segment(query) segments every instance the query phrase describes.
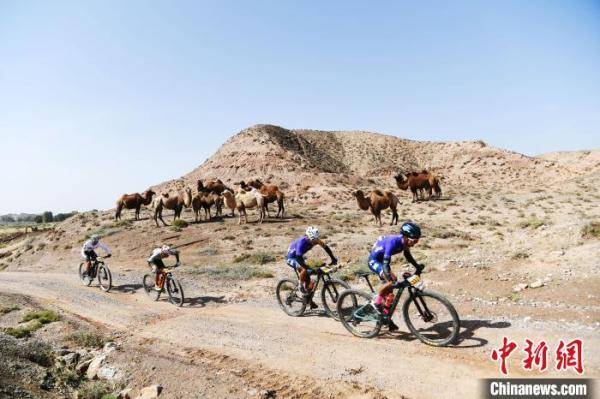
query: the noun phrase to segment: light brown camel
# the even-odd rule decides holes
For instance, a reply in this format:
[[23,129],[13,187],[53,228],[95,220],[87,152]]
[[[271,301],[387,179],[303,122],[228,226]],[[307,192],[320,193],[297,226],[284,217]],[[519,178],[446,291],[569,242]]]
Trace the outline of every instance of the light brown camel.
[[234,195],[230,190],[224,190],[223,195],[224,201],[227,207],[231,209],[237,209],[239,213],[239,219],[238,224],[242,224],[242,214],[245,219],[245,223],[248,223],[248,219],[246,209],[258,208],[259,212],[259,223],[262,223],[265,215],[264,206],[264,198],[258,190],[253,188],[249,192],[241,191]]
[[275,218],[279,217],[283,219],[285,210],[284,203],[284,193],[280,191],[277,185],[264,184],[258,179],[254,179],[247,182],[241,181],[240,184],[241,188],[247,191],[249,187],[253,187],[260,191],[260,192],[265,198],[264,204],[266,216],[269,217],[268,204],[276,202],[278,206],[278,211]]
[[[431,188],[433,192],[433,198],[438,199],[441,197],[442,193],[439,177],[430,172],[426,170],[424,170],[420,173],[423,175],[427,175],[428,181]],[[432,198],[431,194],[430,193],[430,198]]]
[[156,193],[151,190],[146,190],[141,196],[139,193],[129,194],[124,194],[117,200],[116,205],[115,220],[121,220],[121,213],[123,208],[128,209],[135,209],[135,220],[139,220],[139,216],[140,210],[142,205],[149,205],[152,201],[153,197]]
[[363,210],[368,210],[370,209],[375,218],[376,222],[379,222],[379,225],[382,226],[381,215],[381,211],[389,207],[392,212],[391,226],[398,223],[398,217],[397,208],[399,200],[392,192],[375,189],[368,195],[370,196],[366,198],[362,190],[357,190],[353,194],[357,200],[359,208]]
[[171,196],[167,193],[162,194],[156,198],[153,205],[154,207],[154,219],[157,226],[159,228],[158,219],[160,219],[165,226],[167,225],[162,216],[163,209],[174,210],[174,220],[181,217],[181,213],[184,207],[189,208],[192,204],[192,194],[190,188],[186,188],[183,195],[178,194]]
[[[406,174],[406,179],[400,174],[394,176],[398,188],[404,190],[410,189],[413,195],[413,202],[419,201],[418,190],[426,190],[428,193],[430,199],[431,197],[431,187],[428,175],[420,174],[415,172],[411,172]],[[422,198],[423,196],[421,192]]]

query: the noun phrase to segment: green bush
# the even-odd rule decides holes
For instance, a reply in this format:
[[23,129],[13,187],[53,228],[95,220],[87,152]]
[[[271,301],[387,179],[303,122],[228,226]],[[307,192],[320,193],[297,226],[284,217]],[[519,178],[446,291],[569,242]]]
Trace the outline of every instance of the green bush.
[[543,225],[548,225],[549,223],[536,217],[531,217],[530,219],[524,220],[520,222],[518,226],[521,228],[529,228],[536,229],[542,226]]
[[60,320],[60,318],[58,314],[51,310],[40,310],[38,311],[28,311],[23,317],[22,322],[27,322],[33,320],[37,320],[42,324],[46,324]]
[[31,322],[14,328],[10,327],[5,329],[5,333],[12,336],[16,338],[22,338],[31,336],[31,334],[42,327],[43,325],[39,320],[35,320]]
[[581,233],[583,238],[591,238],[600,239],[600,221],[592,221],[583,226]]

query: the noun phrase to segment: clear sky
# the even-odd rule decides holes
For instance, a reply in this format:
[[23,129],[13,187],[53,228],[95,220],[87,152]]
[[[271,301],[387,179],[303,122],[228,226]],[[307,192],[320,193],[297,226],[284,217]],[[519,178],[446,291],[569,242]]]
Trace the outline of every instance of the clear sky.
[[119,194],[144,190],[148,185],[181,176],[203,162],[227,137],[254,123],[271,123],[286,127],[331,130],[368,130],[421,140],[451,140],[482,139],[492,145],[532,155],[558,150],[600,148],[600,1],[453,1],[425,2],[305,1],[12,1],[0,0],[0,160],[1,186],[0,213],[81,210],[111,207]]

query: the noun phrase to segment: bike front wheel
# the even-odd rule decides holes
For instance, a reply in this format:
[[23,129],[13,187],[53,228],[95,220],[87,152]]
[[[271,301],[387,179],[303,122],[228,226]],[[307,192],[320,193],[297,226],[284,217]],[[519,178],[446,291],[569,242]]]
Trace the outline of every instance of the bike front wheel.
[[306,302],[299,290],[299,282],[291,279],[283,279],[278,284],[276,290],[276,294],[278,302],[283,311],[290,316],[296,317],[300,316],[304,313],[306,306]]
[[184,292],[180,282],[174,277],[168,276],[166,279],[166,288],[169,298],[170,302],[175,305],[181,307],[184,302]]
[[382,316],[378,310],[372,305],[372,295],[363,291],[353,289],[349,289],[342,292],[339,297],[337,303],[337,311],[339,319],[345,328],[355,336],[363,338],[371,338],[376,336],[380,331],[383,323]]
[[100,287],[104,292],[108,292],[111,289],[112,285],[112,277],[109,267],[104,264],[102,264],[98,266],[97,275],[98,282]]
[[147,274],[143,276],[143,284],[144,290],[149,297],[156,301],[159,299],[161,292],[157,290],[155,290],[155,275],[153,274]]
[[[83,285],[87,286],[91,286],[90,285],[92,281],[94,279],[90,277],[86,271],[86,264],[87,263],[83,262],[79,265],[79,277]],[[90,269],[90,272],[93,268],[93,265]]]
[[445,346],[454,343],[458,337],[460,328],[460,321],[457,312],[451,303],[445,298],[439,294],[428,291],[413,290],[403,305],[403,316],[408,327],[415,336],[424,343],[433,346]]
[[350,289],[350,286],[345,282],[341,280],[337,279],[331,279],[327,281],[326,280],[321,291],[321,298],[323,306],[328,315],[338,322],[340,320],[338,315],[337,308],[337,303],[341,293],[345,290]]

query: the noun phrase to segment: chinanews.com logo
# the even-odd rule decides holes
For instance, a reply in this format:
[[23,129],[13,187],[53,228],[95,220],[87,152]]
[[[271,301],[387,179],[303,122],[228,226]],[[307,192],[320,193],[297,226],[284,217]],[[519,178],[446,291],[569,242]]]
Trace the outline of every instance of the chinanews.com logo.
[[519,351],[519,344],[504,336],[498,348],[492,350],[491,360],[496,363],[503,378],[495,379],[486,379],[482,385],[482,397],[487,398],[516,399],[541,398],[593,398],[593,380],[581,378],[506,378],[510,375],[508,361],[513,355],[513,366],[515,358],[521,353],[521,368],[527,372],[537,372],[537,375],[553,370],[560,373],[568,373],[582,376],[584,372],[584,345],[581,339],[566,340],[562,339],[555,343],[549,345],[545,340],[535,342],[527,338]]

